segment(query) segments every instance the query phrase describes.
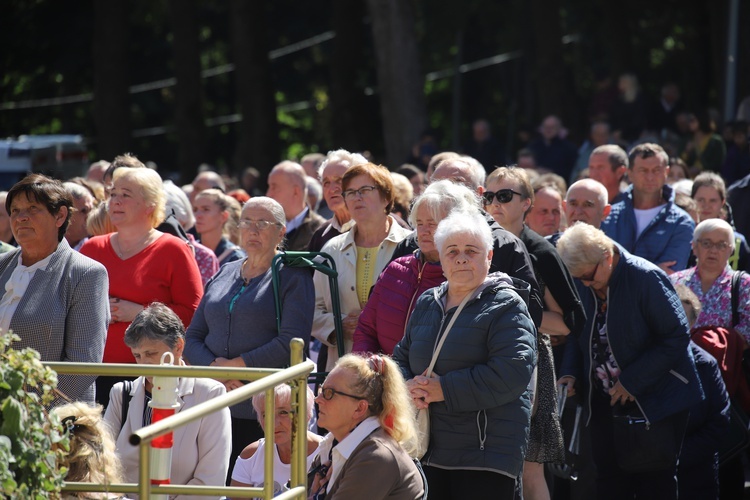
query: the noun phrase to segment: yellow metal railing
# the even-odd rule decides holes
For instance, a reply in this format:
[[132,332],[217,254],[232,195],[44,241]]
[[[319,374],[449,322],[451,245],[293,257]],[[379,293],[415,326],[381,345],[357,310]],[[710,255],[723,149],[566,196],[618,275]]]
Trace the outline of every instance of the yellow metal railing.
[[[307,414],[307,378],[314,368],[313,361],[303,361],[304,342],[300,339],[293,339],[290,344],[291,352],[291,367],[286,369],[222,368],[212,367],[46,362],[44,364],[59,373],[81,375],[201,377],[252,381],[245,386],[164,419],[134,432],[130,437],[130,443],[140,447],[139,483],[105,484],[66,482],[63,487],[64,492],[92,492],[137,493],[143,500],[157,494],[170,495],[201,495],[274,499],[306,498]],[[243,488],[220,486],[172,485],[150,485],[150,444],[152,440],[215,411],[237,404],[265,391],[266,414],[264,423],[266,436],[273,436],[275,423],[275,398],[274,387],[284,383],[291,383],[292,435],[291,489],[273,498],[273,446],[266,446],[264,468],[264,486]]]

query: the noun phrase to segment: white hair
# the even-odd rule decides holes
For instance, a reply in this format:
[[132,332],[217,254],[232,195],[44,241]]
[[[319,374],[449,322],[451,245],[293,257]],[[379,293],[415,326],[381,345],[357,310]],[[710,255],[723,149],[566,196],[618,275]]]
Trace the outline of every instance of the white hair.
[[486,220],[478,211],[474,210],[470,212],[455,210],[439,223],[434,236],[436,246],[441,257],[443,256],[444,245],[449,238],[456,235],[468,236],[474,240],[478,240],[481,248],[488,253],[493,249],[493,239],[491,230]]
[[329,163],[340,164],[344,165],[348,168],[354,166],[368,163],[368,160],[363,155],[356,153],[352,153],[344,149],[340,149],[328,152],[325,159],[321,164],[318,170],[318,178],[322,179],[324,170],[327,167]]
[[441,180],[428,185],[424,192],[414,202],[409,218],[409,222],[412,227],[416,227],[417,210],[424,205],[429,210],[431,215],[435,221],[439,221],[443,219],[454,210],[469,212],[480,208],[480,201],[477,195],[465,186],[454,183],[448,180]]
[[693,241],[694,243],[701,239],[704,234],[710,232],[717,230],[723,230],[727,235],[727,241],[732,249],[734,251],[735,242],[734,230],[730,224],[722,219],[716,218],[710,218],[699,223],[694,230]]
[[195,219],[192,207],[189,199],[186,193],[179,187],[170,180],[163,181],[163,187],[166,199],[166,204],[165,208],[167,215],[173,212],[180,225],[187,231],[195,225]]

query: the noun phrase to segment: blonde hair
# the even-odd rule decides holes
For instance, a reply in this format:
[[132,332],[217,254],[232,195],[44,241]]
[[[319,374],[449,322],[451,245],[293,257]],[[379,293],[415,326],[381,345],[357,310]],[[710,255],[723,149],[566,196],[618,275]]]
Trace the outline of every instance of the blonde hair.
[[[274,394],[278,404],[285,404],[291,402],[292,392],[292,387],[288,384],[280,384],[274,388]],[[265,408],[265,392],[262,392],[252,397],[252,405],[258,417],[259,423],[263,424],[263,420],[259,417]],[[307,403],[306,422],[309,422],[312,417],[314,409],[314,395],[310,387],[306,385],[306,399]]]
[[89,213],[86,224],[88,233],[94,236],[99,236],[109,234],[114,232],[117,230],[110,220],[108,209],[108,202],[106,201],[101,203]]
[[371,414],[376,417],[385,431],[398,442],[409,454],[413,451],[416,434],[415,412],[403,377],[396,363],[389,357],[382,355],[370,355],[366,357],[355,354],[348,354],[339,359],[335,367],[350,370],[354,375],[349,381],[350,386],[356,394],[360,394],[368,403]]
[[594,265],[600,262],[605,254],[614,254],[614,243],[603,231],[583,222],[577,222],[564,232],[557,244],[558,253],[573,275],[578,275],[586,267]]
[[161,224],[165,218],[165,208],[166,198],[163,188],[162,180],[158,173],[153,170],[146,168],[137,168],[121,167],[114,171],[113,178],[113,183],[121,179],[133,182],[139,186],[143,197],[146,204],[154,208],[149,217],[151,225],[154,229]]
[[[66,420],[67,427],[70,433],[70,442],[68,451],[60,465],[67,468],[66,481],[71,482],[83,482],[109,484],[122,482],[122,468],[119,460],[115,452],[115,444],[110,432],[102,418],[102,405],[91,406],[81,402],[73,402],[57,408],[54,411],[61,420]],[[101,496],[94,497],[89,494],[86,498],[108,498],[107,494],[102,492]]]

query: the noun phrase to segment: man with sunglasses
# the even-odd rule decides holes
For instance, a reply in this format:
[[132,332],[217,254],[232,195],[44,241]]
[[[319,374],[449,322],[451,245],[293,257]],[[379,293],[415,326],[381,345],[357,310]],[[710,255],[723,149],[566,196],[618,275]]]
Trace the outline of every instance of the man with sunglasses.
[[[485,218],[492,231],[493,237],[493,252],[490,273],[500,271],[525,281],[531,285],[531,293],[529,305],[529,311],[536,326],[540,327],[542,315],[542,298],[529,256],[523,244],[518,238],[498,224],[493,217],[481,208],[479,201],[483,196],[486,173],[483,166],[473,158],[456,156],[448,158],[437,164],[429,182],[441,180],[447,180],[464,185],[477,194],[478,198],[477,208]],[[391,260],[412,253],[417,249],[416,232],[398,244]]]

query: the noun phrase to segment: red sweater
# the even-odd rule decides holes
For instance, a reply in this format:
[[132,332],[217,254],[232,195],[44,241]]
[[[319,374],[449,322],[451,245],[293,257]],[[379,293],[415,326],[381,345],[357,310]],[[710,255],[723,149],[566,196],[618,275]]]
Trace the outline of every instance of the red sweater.
[[[168,234],[163,234],[153,243],[137,254],[125,260],[120,259],[116,254],[110,241],[111,235],[92,237],[81,248],[81,253],[103,264],[108,271],[109,279],[109,296],[131,301],[145,306],[156,301],[164,303],[178,315],[187,328],[203,294],[203,289],[199,269],[188,245],[178,238]],[[123,342],[124,334],[129,322],[114,322],[109,325],[103,360],[106,363],[135,363],[130,349]]]

